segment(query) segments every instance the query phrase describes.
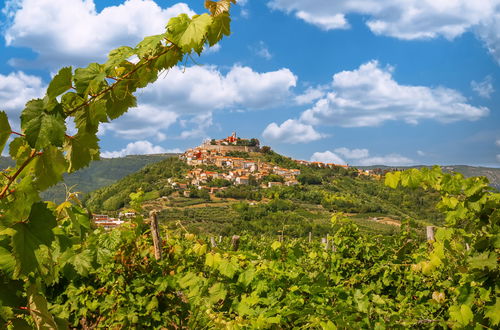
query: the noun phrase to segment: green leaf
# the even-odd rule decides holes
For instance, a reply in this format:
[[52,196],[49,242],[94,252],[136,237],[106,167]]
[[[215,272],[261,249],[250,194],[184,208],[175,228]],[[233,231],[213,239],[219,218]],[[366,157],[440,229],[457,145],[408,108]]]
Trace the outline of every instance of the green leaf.
[[491,325],[495,326],[499,324],[500,322],[500,298],[497,297],[496,300],[495,305],[486,307],[487,312],[485,313],[485,317],[489,318],[491,321]]
[[225,299],[226,295],[227,295],[227,291],[224,287],[222,283],[215,283],[209,290],[209,296],[210,294],[209,301],[211,304],[216,303],[221,300]]
[[459,306],[455,305],[450,307],[449,311],[451,320],[456,322],[460,324],[461,326],[465,326],[469,324],[472,320],[473,318],[473,314],[469,306],[463,304]]
[[209,27],[207,34],[207,39],[210,46],[214,45],[221,40],[224,35],[229,36],[231,32],[230,31],[230,24],[231,20],[228,12],[224,12],[219,15],[213,18],[213,23]]
[[77,92],[85,97],[90,92],[95,93],[99,92],[100,88],[108,84],[105,82],[106,74],[104,70],[104,66],[97,63],[91,63],[85,68],[80,68],[75,70],[74,79]]
[[65,122],[61,116],[48,114],[44,112],[40,112],[38,117],[35,117],[25,124],[25,131],[26,139],[31,147],[40,150],[50,145],[61,147],[63,143],[66,129]]
[[190,52],[192,48],[199,54],[201,51],[208,29],[212,22],[212,17],[207,14],[203,14],[198,16],[196,15],[194,16],[179,40],[178,46],[185,52]]
[[134,54],[134,49],[130,47],[126,46],[122,46],[115,49],[111,51],[110,52],[108,56],[108,60],[105,64],[106,68],[114,68],[124,61],[126,60]]
[[495,252],[487,252],[487,251],[473,257],[469,257],[467,261],[468,261],[469,266],[473,269],[482,269],[487,268],[496,269],[497,267],[497,256]]
[[21,129],[25,131],[27,124],[33,120],[35,120],[45,111],[44,104],[44,103],[42,99],[33,99],[26,103],[25,109],[22,111],[21,116]]
[[0,111],[0,153],[2,152],[11,134],[11,128],[8,120],[7,115],[4,111]]
[[16,223],[12,228],[16,231],[12,237],[12,246],[18,263],[16,266],[16,274],[22,274],[26,275],[37,269],[38,263],[35,252],[42,245],[50,246],[55,237],[52,230],[57,224],[54,215],[47,207],[45,203],[39,202],[32,205],[28,221]]
[[385,175],[385,185],[386,185],[392,188],[397,188],[401,178],[401,172],[397,171],[393,172],[390,172]]
[[57,148],[51,146],[43,150],[42,154],[35,159],[35,172],[36,178],[35,182],[39,190],[42,191],[62,180],[62,175],[66,170],[67,164],[65,159],[61,151]]
[[107,114],[110,119],[115,119],[119,117],[124,113],[131,107],[137,107],[137,101],[135,97],[132,93],[136,90],[130,86],[127,82],[124,81],[117,84],[113,89],[108,96],[106,104],[107,109]]
[[72,67],[63,67],[56,75],[49,84],[47,90],[47,94],[50,98],[54,98],[68,90],[72,87]]
[[190,53],[193,49],[200,54],[209,26],[212,24],[212,18],[209,14],[195,15],[191,20],[186,14],[182,14],[169,20],[168,27],[167,38],[175,44],[180,47],[183,52]]
[[233,262],[226,259],[222,259],[219,264],[218,270],[219,270],[221,274],[226,276],[230,278],[232,278],[235,274],[238,269],[238,266],[233,263]]
[[83,130],[79,132],[74,136],[66,139],[66,143],[64,147],[66,154],[66,158],[69,163],[69,167],[68,171],[70,173],[89,165],[90,161],[99,159],[99,149],[98,142],[99,140],[96,135],[92,133],[88,133]]
[[2,272],[10,277],[13,275],[15,269],[16,261],[13,255],[4,247],[0,246],[0,272]]
[[271,248],[274,250],[276,250],[280,248],[282,244],[280,242],[276,241],[272,243]]
[[53,316],[48,310],[48,304],[46,298],[38,292],[38,289],[36,285],[32,284],[28,289],[27,292],[29,307],[30,314],[38,329],[58,329],[58,327],[54,320]]
[[165,39],[165,34],[161,34],[157,35],[149,36],[145,38],[138,44],[137,45],[135,50],[139,58],[143,58],[147,55],[155,53],[157,49],[161,44],[161,41]]

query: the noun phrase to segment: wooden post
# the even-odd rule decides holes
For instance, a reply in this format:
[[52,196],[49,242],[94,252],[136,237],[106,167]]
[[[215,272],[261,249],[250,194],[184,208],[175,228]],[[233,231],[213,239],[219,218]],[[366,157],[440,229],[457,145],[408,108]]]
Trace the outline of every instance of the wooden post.
[[324,249],[327,250],[328,248],[328,242],[327,238],[322,238],[322,244],[324,244]]
[[214,248],[217,246],[216,242],[214,237],[210,237],[210,239],[211,247]]
[[239,242],[240,236],[236,235],[233,235],[232,238],[231,242],[232,248],[233,251],[237,251],[239,246]]
[[219,238],[218,242],[219,241],[220,244],[222,241],[222,237],[220,234]]
[[427,241],[432,242],[435,240],[434,235],[434,226],[426,226],[426,233]]
[[157,211],[151,211],[150,213],[150,217],[151,235],[152,235],[155,254],[155,259],[157,260],[161,260],[162,258],[161,247],[162,249],[162,243],[160,235],[158,228]]
[[309,232],[309,243],[311,243],[312,239],[312,232]]

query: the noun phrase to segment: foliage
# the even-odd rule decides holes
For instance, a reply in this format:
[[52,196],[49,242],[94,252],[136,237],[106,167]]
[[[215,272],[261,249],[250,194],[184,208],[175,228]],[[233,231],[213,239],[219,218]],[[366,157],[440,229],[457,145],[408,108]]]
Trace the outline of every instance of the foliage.
[[[59,320],[48,312],[49,305],[45,296],[45,288],[70,279],[76,275],[86,276],[92,267],[106,256],[96,254],[97,249],[85,249],[93,243],[86,240],[84,234],[89,228],[89,215],[70,194],[67,201],[57,207],[53,204],[40,202],[40,193],[63,179],[63,173],[71,173],[87,166],[91,161],[99,158],[98,133],[99,124],[115,119],[137,105],[134,92],[155,81],[160,73],[171,68],[193,53],[200,54],[205,47],[214,45],[225,35],[230,35],[229,6],[234,0],[220,1],[206,1],[207,13],[190,17],[184,13],[169,20],[164,33],[146,38],[134,47],[120,47],[110,52],[105,64],[93,63],[83,68],[64,67],[52,78],[43,99],[35,99],[28,102],[21,114],[21,132],[12,132],[5,112],[0,111],[0,146],[2,151],[12,133],[18,136],[9,143],[9,153],[16,165],[2,171],[0,195],[0,327],[16,327],[57,328]],[[69,119],[75,122],[76,134],[72,135],[67,134],[66,123]],[[109,202],[114,208],[119,199]],[[132,57],[137,57],[138,61],[128,61]]]

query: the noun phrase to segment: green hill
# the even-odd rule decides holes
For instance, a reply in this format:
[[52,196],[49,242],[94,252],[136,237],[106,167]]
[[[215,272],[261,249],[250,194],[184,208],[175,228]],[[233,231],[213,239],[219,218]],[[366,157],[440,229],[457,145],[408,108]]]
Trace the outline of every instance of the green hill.
[[[41,196],[44,200],[56,201],[58,204],[64,200],[67,186],[71,191],[85,194],[113,183],[127,175],[137,171],[146,165],[160,161],[176,154],[156,154],[154,155],[134,155],[118,158],[104,158],[98,161],[94,161],[87,167],[79,170],[73,173],[64,175],[64,181],[59,183],[43,192]],[[0,169],[4,169],[13,165],[14,162],[8,157],[0,157]]]
[[[287,158],[274,153],[267,155],[256,155],[252,153],[247,158],[264,160],[283,166],[289,165],[300,169],[301,173],[297,178],[301,184],[293,186],[280,185],[264,189],[259,181],[241,185],[229,184],[219,179],[208,182],[206,186],[228,186],[224,189],[210,195],[207,190],[189,186],[183,189],[172,187],[171,182],[187,182],[184,177],[191,168],[179,159],[171,158],[149,165],[135,173],[125,177],[115,183],[92,192],[85,201],[87,206],[94,212],[103,212],[112,214],[121,208],[128,207],[130,193],[141,189],[144,193],[144,208],[146,212],[153,209],[160,211],[159,218],[168,227],[173,228],[181,225],[193,232],[220,235],[240,234],[244,232],[259,234],[277,234],[284,231],[285,235],[303,236],[310,232],[319,233],[327,233],[331,227],[330,219],[333,213],[340,212],[346,213],[365,231],[389,234],[398,232],[401,221],[408,219],[417,220],[421,225],[441,223],[442,217],[434,208],[439,196],[419,189],[391,189],[385,186],[381,180],[373,177],[359,176],[357,170],[338,167],[330,168],[316,168],[298,164]],[[213,166],[201,166],[211,171],[221,170]]]

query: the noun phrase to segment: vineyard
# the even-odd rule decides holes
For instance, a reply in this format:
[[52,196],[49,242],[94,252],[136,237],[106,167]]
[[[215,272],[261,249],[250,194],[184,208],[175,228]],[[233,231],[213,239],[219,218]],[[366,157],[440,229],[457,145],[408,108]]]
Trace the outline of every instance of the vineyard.
[[[122,227],[109,231],[93,228],[90,213],[71,192],[62,204],[40,201],[40,193],[59,182],[63,176],[86,166],[99,156],[97,132],[100,124],[117,118],[136,105],[135,91],[155,81],[160,73],[197,54],[230,34],[230,0],[205,1],[209,13],[189,17],[184,14],[170,20],[165,33],[147,38],[135,47],[122,47],[111,51],[105,64],[92,63],[87,68],[61,68],[49,85],[45,98],[29,101],[21,115],[21,132],[12,131],[5,111],[0,112],[0,151],[10,140],[9,153],[15,164],[1,172],[0,185],[0,327],[9,329],[126,328],[361,328],[406,328],[411,327],[496,328],[500,322],[500,272],[499,265],[500,239],[500,194],[492,189],[485,178],[464,178],[460,175],[445,174],[439,168],[387,173],[385,183],[389,188],[422,189],[440,196],[437,207],[445,221],[436,230],[434,239],[427,241],[418,234],[411,217],[406,218],[398,235],[368,234],[341,213],[332,212],[327,237],[302,238],[244,235],[237,240],[227,236],[221,239],[194,234],[180,224],[177,228],[148,227],[140,214]],[[141,193],[133,193],[128,196],[132,208],[141,213]],[[67,134],[66,121],[69,117],[75,122],[77,134]]]

